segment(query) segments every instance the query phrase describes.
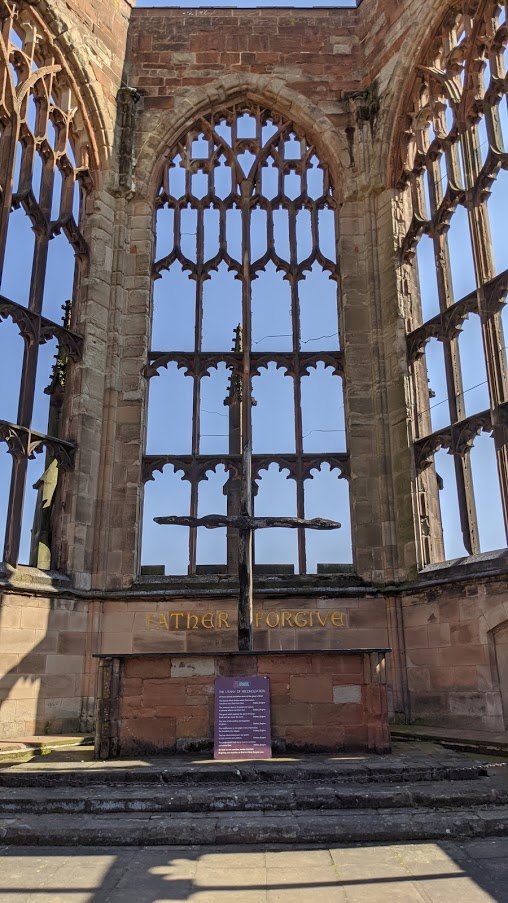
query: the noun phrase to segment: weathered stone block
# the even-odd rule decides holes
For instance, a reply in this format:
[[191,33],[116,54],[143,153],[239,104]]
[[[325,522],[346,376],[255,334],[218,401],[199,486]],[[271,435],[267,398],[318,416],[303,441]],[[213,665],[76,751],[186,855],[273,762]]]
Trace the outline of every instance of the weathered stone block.
[[362,694],[360,685],[333,685],[333,701],[335,704],[356,703],[360,703]]

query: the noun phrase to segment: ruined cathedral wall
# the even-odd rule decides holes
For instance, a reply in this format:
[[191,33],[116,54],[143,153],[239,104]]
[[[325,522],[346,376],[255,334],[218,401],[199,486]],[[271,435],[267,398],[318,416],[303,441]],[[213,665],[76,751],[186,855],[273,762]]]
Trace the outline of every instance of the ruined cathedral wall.
[[[120,392],[115,396],[116,458],[109,485],[112,499],[104,529],[109,532],[109,547],[98,562],[97,581],[111,587],[128,586],[138,569],[137,527],[140,509],[140,447],[135,440],[143,435],[146,384],[141,377],[148,331],[154,199],[161,160],[175,139],[203,113],[242,98],[250,98],[295,119],[329,165],[343,203],[340,216],[340,256],[346,361],[346,388],[352,470],[351,491],[356,570],[364,579],[379,582],[407,577],[415,565],[411,512],[411,497],[400,340],[394,347],[392,338],[404,329],[396,305],[392,193],[378,175],[386,166],[384,122],[391,114],[390,76],[403,38],[416,29],[413,3],[399,5],[399,16],[387,15],[376,24],[365,23],[360,10],[303,9],[135,9],[132,14],[125,76],[129,86],[141,94],[135,105],[135,140],[125,141],[121,158],[125,191],[121,202],[125,224],[123,304],[128,317],[118,322],[123,349],[118,369]],[[382,80],[387,93],[379,110],[370,105],[372,81],[380,72],[365,65],[364,48],[368,27],[374,30],[372,54],[381,58]],[[391,452],[397,454],[397,488],[391,476]],[[389,383],[382,358],[391,342]],[[365,346],[373,349],[369,366],[365,367]]]
[[97,148],[101,164],[110,157],[113,144],[116,118],[116,93],[121,83],[124,66],[128,27],[134,0],[110,0],[38,0],[29,4],[19,3],[20,17],[28,4],[42,20],[54,39],[57,47],[63,51],[66,62],[79,88],[91,126],[91,141]]
[[[55,542],[61,570],[68,573],[80,569],[87,574],[80,582],[89,583],[93,543],[91,527],[95,519],[107,360],[107,319],[111,293],[115,199],[105,187],[113,158],[116,118],[116,97],[122,78],[131,3],[126,0],[78,0],[40,0],[29,4],[20,2],[17,10],[21,22],[27,16],[37,23],[39,33],[52,42],[63,60],[85,131],[79,137],[81,146],[88,145],[88,158],[79,161],[90,170],[82,228],[91,253],[82,274],[76,299],[74,328],[85,337],[83,361],[71,368],[66,436],[78,444],[74,471],[64,477],[60,532]],[[91,655],[96,631],[94,603],[61,590],[61,582],[21,567],[14,580],[4,585],[0,603],[0,737],[24,736],[86,729],[90,725],[94,690]]]
[[502,730],[508,721],[508,581],[502,577],[487,577],[441,582],[436,574],[434,587],[404,594],[403,603],[408,683],[411,701],[411,717],[415,722],[475,730]]
[[72,733],[88,727],[84,681],[88,666],[87,661],[89,650],[87,632],[89,613],[89,601],[77,600],[70,594],[29,592],[28,588],[23,592],[13,589],[3,594],[0,609],[0,739],[60,733]]

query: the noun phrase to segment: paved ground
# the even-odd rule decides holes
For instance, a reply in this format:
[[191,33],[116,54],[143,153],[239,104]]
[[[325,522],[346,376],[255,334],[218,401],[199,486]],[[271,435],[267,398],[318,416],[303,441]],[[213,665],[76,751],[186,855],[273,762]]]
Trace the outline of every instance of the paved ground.
[[268,849],[184,847],[120,848],[0,848],[0,903],[164,903],[187,900],[195,903],[365,903],[508,903],[508,838],[464,842],[422,843],[356,847]]

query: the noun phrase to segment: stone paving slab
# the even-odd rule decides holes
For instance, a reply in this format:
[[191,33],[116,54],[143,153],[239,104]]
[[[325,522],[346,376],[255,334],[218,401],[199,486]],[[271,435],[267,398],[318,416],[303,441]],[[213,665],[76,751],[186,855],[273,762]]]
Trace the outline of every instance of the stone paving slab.
[[503,903],[507,902],[508,838],[493,838],[488,840],[455,841],[351,846],[340,844],[329,847],[297,845],[290,848],[250,847],[162,846],[156,847],[52,848],[0,847],[0,903],[171,903],[184,900],[193,903]]

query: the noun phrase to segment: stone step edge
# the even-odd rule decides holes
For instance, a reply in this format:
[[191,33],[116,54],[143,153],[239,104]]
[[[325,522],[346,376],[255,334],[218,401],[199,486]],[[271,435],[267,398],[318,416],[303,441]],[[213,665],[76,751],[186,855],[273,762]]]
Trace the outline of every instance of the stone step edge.
[[18,763],[29,762],[34,758],[40,756],[46,756],[57,750],[61,751],[68,749],[84,746],[90,746],[93,742],[93,738],[89,735],[67,736],[61,738],[53,737],[47,740],[43,740],[24,743],[22,742],[16,743],[16,746],[8,747],[7,742],[3,740],[0,744],[0,764],[15,762]]
[[229,814],[197,815],[187,819],[165,815],[140,818],[93,817],[33,816],[30,821],[0,818],[0,843],[5,845],[50,846],[138,846],[220,844],[352,843],[361,842],[368,836],[370,842],[387,842],[503,836],[508,836],[508,806],[494,812],[478,809],[472,811],[450,810],[446,812],[415,812],[411,809],[395,810],[377,810],[375,820],[371,813],[352,811],[329,815],[318,811],[302,815],[289,812],[235,816]]
[[460,738],[451,734],[436,735],[431,731],[427,732],[422,728],[417,728],[413,731],[405,729],[399,729],[392,725],[390,731],[392,739],[402,742],[426,741],[435,743],[447,749],[462,752],[472,752],[476,754],[485,755],[508,756],[508,742],[485,738]]
[[435,766],[405,764],[387,767],[367,766],[360,768],[342,767],[323,769],[274,767],[262,768],[258,767],[250,768],[215,766],[210,767],[182,766],[170,768],[147,768],[142,771],[126,768],[90,768],[80,771],[72,769],[54,770],[28,770],[0,769],[0,787],[40,787],[102,785],[162,784],[179,787],[207,784],[249,785],[259,783],[280,783],[286,785],[297,782],[310,783],[324,780],[334,784],[352,783],[356,784],[409,783],[440,781],[464,781],[488,775],[488,763],[453,763]]
[[442,810],[457,808],[491,806],[508,806],[508,787],[499,787],[485,779],[473,783],[449,785],[413,785],[388,788],[372,785],[365,792],[318,787],[309,789],[308,794],[302,793],[300,787],[271,793],[267,785],[261,790],[255,786],[217,792],[216,788],[202,788],[191,792],[182,790],[168,794],[160,793],[154,798],[153,785],[148,785],[145,797],[138,790],[136,796],[119,793],[101,796],[88,793],[80,796],[69,794],[59,796],[58,791],[47,792],[37,797],[12,793],[0,801],[0,816],[65,814],[70,816],[87,815],[144,815],[168,813],[190,815],[195,813],[272,812],[284,811],[299,812],[317,810],[321,812],[374,811],[381,809],[402,809],[406,808]]

